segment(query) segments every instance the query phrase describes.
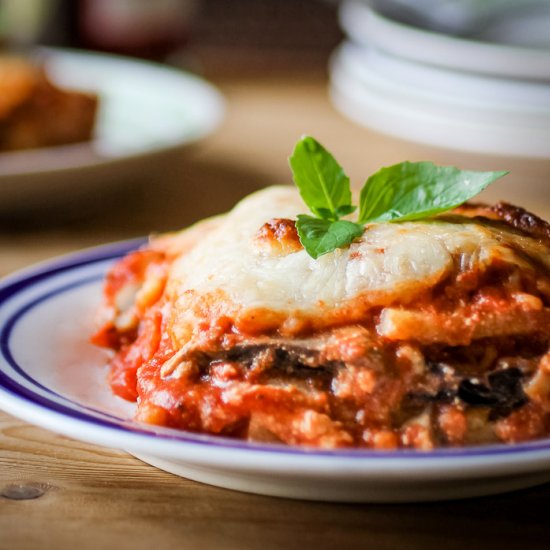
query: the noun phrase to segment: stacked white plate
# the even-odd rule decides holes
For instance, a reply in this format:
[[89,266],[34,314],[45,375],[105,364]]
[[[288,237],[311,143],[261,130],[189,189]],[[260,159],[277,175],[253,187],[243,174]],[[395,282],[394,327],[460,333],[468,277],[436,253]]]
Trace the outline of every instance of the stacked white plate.
[[428,145],[478,153],[535,158],[550,158],[550,49],[459,38],[404,24],[378,13],[367,1],[345,0],[341,7],[341,24],[348,38],[334,55],[331,64],[331,94],[335,106],[352,120],[383,133]]

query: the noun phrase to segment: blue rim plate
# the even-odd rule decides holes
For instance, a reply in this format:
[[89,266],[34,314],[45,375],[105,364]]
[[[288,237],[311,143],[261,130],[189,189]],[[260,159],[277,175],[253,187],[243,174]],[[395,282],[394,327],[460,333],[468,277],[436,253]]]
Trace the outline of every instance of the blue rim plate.
[[[169,471],[218,485],[249,491],[283,496],[337,500],[411,500],[431,498],[451,498],[497,491],[485,490],[467,491],[464,482],[469,480],[479,488],[482,479],[526,477],[525,483],[508,488],[533,484],[533,476],[550,477],[550,440],[505,446],[499,445],[460,449],[442,449],[429,452],[410,451],[384,452],[361,450],[320,450],[257,444],[221,437],[195,434],[145,425],[132,420],[132,405],[112,396],[105,378],[107,356],[88,342],[100,301],[103,276],[115,260],[147,241],[140,239],[103,246],[53,260],[13,275],[0,282],[0,409],[26,421],[76,439],[125,450]],[[440,484],[440,489],[423,496],[414,491],[391,496],[386,487],[378,487],[380,483],[403,483],[405,479],[409,483]],[[459,494],[448,494],[442,486],[462,479]],[[296,492],[296,478],[309,485]],[[374,497],[369,490],[374,483],[378,488]],[[319,489],[321,480],[330,490]]]

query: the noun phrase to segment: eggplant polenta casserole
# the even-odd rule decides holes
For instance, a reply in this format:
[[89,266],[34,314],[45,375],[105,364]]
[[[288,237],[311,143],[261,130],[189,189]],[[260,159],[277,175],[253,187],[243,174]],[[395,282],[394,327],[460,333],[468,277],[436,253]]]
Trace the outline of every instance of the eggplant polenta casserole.
[[[330,154],[311,137],[300,140],[290,160],[297,189],[283,186],[267,188],[246,198],[226,215],[208,219],[180,232],[153,237],[148,245],[118,261],[106,277],[101,327],[93,342],[112,349],[110,384],[116,395],[137,402],[136,420],[184,430],[255,441],[327,448],[349,447],[429,450],[440,447],[519,442],[544,437],[550,433],[550,225],[521,208],[502,203],[492,206],[465,203],[505,172],[467,172],[428,163],[405,163],[382,169],[368,179],[361,192],[358,209],[353,205],[348,178]],[[308,205],[311,215],[301,213]]]

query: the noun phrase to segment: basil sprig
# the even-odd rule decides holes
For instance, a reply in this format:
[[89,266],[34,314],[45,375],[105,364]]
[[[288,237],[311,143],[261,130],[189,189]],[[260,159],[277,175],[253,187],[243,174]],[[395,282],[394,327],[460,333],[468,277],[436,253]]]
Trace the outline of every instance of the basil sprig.
[[295,182],[305,203],[315,216],[298,215],[296,225],[300,240],[305,249],[311,257],[315,258],[339,248],[345,247],[364,232],[363,225],[339,219],[354,212],[357,208],[351,204],[352,200],[349,178],[331,154],[327,151],[312,137],[304,137],[297,144],[293,153],[289,159]]
[[315,259],[338,248],[344,248],[364,233],[364,224],[375,222],[391,222],[423,219],[457,207],[478,194],[494,181],[506,175],[508,171],[483,172],[463,171],[453,167],[438,166],[430,162],[403,162],[380,170],[368,178],[360,193],[358,223],[340,219],[352,213],[358,208],[352,204],[349,178],[331,154],[312,137],[305,136],[297,144],[289,159],[294,181],[298,188],[301,196],[314,216],[303,214],[297,216],[296,226],[301,243],[308,254]]

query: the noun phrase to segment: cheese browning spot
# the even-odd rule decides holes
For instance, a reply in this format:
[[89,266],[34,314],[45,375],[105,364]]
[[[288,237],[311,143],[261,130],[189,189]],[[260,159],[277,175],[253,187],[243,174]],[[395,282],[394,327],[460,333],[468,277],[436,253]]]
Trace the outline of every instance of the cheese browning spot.
[[303,248],[300,242],[294,219],[276,218],[268,221],[260,228],[255,236],[254,241],[255,246],[264,253],[275,256],[284,256],[298,251]]

